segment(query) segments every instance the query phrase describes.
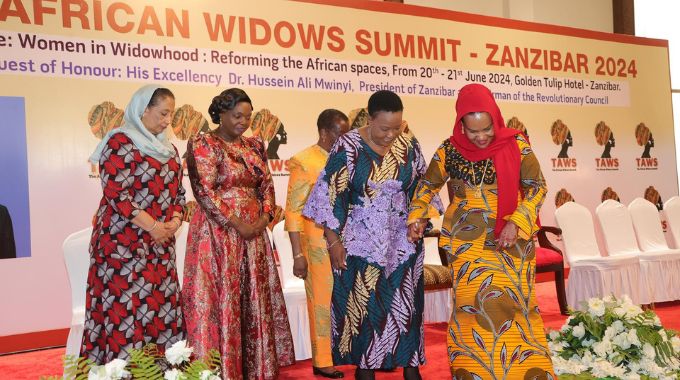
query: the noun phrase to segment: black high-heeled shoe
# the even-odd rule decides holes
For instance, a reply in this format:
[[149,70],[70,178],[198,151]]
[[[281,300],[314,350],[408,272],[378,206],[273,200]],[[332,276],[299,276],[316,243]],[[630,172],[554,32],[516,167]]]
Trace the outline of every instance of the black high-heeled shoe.
[[403,370],[403,375],[405,380],[422,380],[422,378],[419,371],[419,367],[404,367]]
[[367,369],[361,369],[357,367],[355,371],[355,379],[358,380],[375,380],[375,370]]
[[340,378],[344,378],[344,373],[336,369],[333,372],[327,373],[316,367],[312,367],[314,375],[318,375],[323,377],[335,379]]

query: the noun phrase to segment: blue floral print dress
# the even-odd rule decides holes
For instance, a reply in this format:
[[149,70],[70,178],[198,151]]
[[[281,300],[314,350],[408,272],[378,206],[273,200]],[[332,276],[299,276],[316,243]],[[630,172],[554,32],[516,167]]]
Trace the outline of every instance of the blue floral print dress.
[[410,201],[420,177],[427,168],[417,140],[402,134],[396,139],[388,153],[382,156],[373,151],[361,137],[357,129],[341,137],[331,151],[329,158],[310,195],[303,211],[303,215],[336,232],[342,239],[347,252],[347,269],[334,271],[334,282],[331,307],[332,353],[335,365],[351,364],[366,369],[405,367],[419,366],[424,363],[423,334],[423,252],[421,243],[415,244],[408,242],[406,224]]

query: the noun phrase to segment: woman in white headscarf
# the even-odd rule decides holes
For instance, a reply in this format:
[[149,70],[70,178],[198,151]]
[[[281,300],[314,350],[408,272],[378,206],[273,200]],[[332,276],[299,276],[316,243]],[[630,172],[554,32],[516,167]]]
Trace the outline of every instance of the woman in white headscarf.
[[81,355],[99,364],[108,362],[116,358],[127,359],[129,350],[141,348],[150,343],[156,344],[161,351],[178,341],[184,339],[184,331],[175,261],[175,232],[180,226],[183,207],[185,201],[180,158],[176,149],[166,138],[165,129],[170,125],[175,104],[174,96],[170,90],[156,86],[145,86],[136,91],[125,110],[124,125],[107,133],[90,158],[91,162],[99,165],[103,194],[94,222],[90,248],[90,266],[86,298],[86,316]]

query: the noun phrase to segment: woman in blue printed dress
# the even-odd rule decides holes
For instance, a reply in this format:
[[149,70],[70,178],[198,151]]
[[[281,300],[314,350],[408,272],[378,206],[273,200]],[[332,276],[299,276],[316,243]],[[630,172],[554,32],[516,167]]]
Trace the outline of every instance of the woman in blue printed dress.
[[334,282],[331,307],[332,353],[335,365],[356,365],[355,379],[373,379],[375,369],[404,368],[404,377],[409,380],[421,379],[418,368],[424,361],[423,338],[423,252],[421,243],[415,244],[408,241],[406,222],[410,201],[416,185],[426,166],[418,142],[402,133],[402,104],[398,95],[389,91],[378,91],[371,96],[368,103],[369,125],[355,130],[340,137],[331,152],[328,161],[308,199],[302,214],[323,226],[334,274]]

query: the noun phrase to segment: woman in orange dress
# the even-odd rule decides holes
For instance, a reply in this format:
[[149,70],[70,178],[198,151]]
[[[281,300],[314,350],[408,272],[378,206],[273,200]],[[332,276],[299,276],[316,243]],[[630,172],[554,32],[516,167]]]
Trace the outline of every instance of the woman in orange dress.
[[481,84],[471,84],[461,88],[456,106],[457,116],[452,136],[443,142],[435,154],[414,195],[409,216],[409,238],[414,241],[422,237],[431,199],[447,181],[451,181],[454,195],[445,213],[439,244],[446,251],[453,282],[453,308],[448,331],[448,353],[452,375],[456,379],[555,379],[534,289],[535,277],[535,255],[533,237],[537,230],[536,219],[547,190],[539,164],[527,140],[518,130],[507,128],[491,92]]

